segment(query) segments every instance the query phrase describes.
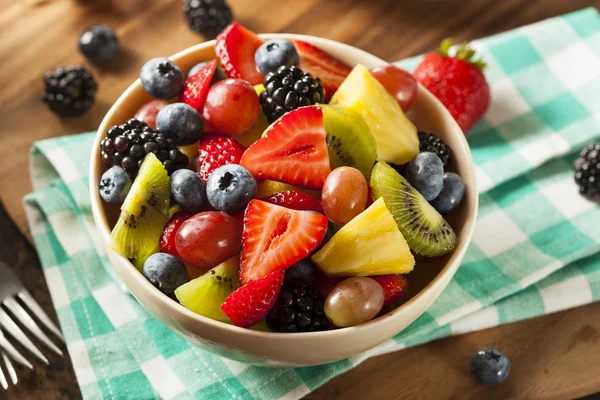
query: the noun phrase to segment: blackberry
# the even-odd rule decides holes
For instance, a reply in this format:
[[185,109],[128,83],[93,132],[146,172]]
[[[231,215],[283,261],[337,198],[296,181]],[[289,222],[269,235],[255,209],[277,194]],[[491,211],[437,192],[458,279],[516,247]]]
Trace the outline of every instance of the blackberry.
[[84,68],[79,66],[69,66],[65,67],[57,67],[54,71],[46,73],[44,77],[45,89],[41,97],[52,111],[62,116],[67,117],[79,116],[85,112],[92,106],[97,89],[97,84],[90,72]]
[[264,81],[265,90],[259,95],[263,110],[269,122],[273,122],[287,112],[303,106],[307,106],[323,102],[325,95],[325,91],[320,78],[315,78],[309,73],[303,72],[300,68],[293,66],[280,66],[277,71],[266,74]]
[[575,176],[575,180],[579,187],[580,194],[593,200],[600,201],[600,143],[596,143],[589,145],[581,151],[580,156],[574,162]]
[[327,330],[329,327],[329,322],[324,313],[324,297],[320,292],[305,282],[297,279],[286,279],[286,280],[275,305],[267,316],[266,321],[269,328],[275,332],[306,332]]
[[435,134],[422,132],[418,132],[418,136],[420,143],[420,152],[431,152],[437,155],[441,159],[444,168],[447,168],[451,161],[452,156],[452,152],[449,146],[436,136]]
[[183,0],[183,12],[190,29],[211,38],[215,37],[233,21],[233,15],[230,7],[225,0]]
[[157,158],[162,162],[169,175],[176,170],[187,167],[190,159],[175,146],[173,140],[158,130],[150,128],[147,124],[136,119],[131,119],[124,124],[112,127],[108,130],[107,135],[100,143],[102,161],[106,167],[119,166],[126,170],[132,178],[136,176],[146,154],[151,152],[156,154]]

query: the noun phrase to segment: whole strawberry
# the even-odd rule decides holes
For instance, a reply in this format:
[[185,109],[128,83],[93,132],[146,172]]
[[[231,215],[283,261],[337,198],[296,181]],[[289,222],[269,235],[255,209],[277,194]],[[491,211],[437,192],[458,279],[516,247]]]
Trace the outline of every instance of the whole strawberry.
[[219,167],[229,164],[239,164],[245,149],[242,145],[230,137],[218,135],[206,137],[200,141],[198,151],[198,167],[197,171],[200,177],[206,182],[213,171]]
[[414,77],[444,104],[465,134],[482,117],[489,107],[490,99],[490,89],[482,71],[486,64],[480,59],[475,59],[475,51],[465,43],[458,45],[454,56],[450,56],[448,52],[453,43],[449,40],[444,40],[437,52],[427,53],[414,72]]

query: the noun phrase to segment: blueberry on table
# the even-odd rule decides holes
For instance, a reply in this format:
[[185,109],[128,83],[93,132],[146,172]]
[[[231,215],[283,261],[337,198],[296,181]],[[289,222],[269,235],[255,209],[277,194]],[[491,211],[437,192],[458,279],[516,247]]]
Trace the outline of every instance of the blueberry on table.
[[204,122],[201,115],[194,109],[190,106],[184,103],[174,103],[164,107],[157,113],[156,123],[157,129],[164,133],[173,139],[175,145],[182,146],[193,144],[201,139],[204,131]]
[[457,208],[461,203],[463,199],[465,191],[465,185],[462,179],[458,174],[451,172],[444,173],[443,184],[443,188],[439,195],[430,203],[436,210],[442,214],[446,214]]
[[195,172],[187,169],[181,169],[174,172],[171,176],[170,190],[172,199],[180,206],[182,210],[194,212],[198,212],[205,206],[207,201],[205,184]]
[[420,192],[427,201],[431,201],[437,197],[443,188],[443,184],[444,170],[442,161],[436,154],[429,152],[424,152],[418,154],[408,165],[406,172],[409,183],[419,192]]
[[173,62],[166,58],[154,58],[145,63],[140,72],[140,78],[143,86],[147,93],[156,98],[167,100],[178,96],[183,90],[185,78],[183,72]]
[[207,183],[207,196],[209,203],[217,210],[229,213],[242,211],[250,201],[254,198],[257,188],[256,180],[250,172],[242,166],[235,164],[228,164],[215,169],[210,176]]
[[86,58],[95,63],[101,63],[113,60],[117,55],[119,51],[119,41],[114,31],[106,25],[96,25],[90,27],[85,31],[82,34],[79,39],[79,48],[80,50]]
[[495,348],[489,347],[478,350],[472,357],[471,362],[471,370],[476,377],[484,383],[489,384],[496,384],[505,380],[508,376],[510,372],[510,361],[505,355]]
[[118,205],[122,204],[130,190],[131,189],[132,181],[128,173],[124,169],[114,165],[103,174],[100,180],[99,191],[102,198],[105,202],[111,205]]
[[165,253],[155,253],[146,260],[143,267],[143,275],[156,287],[162,292],[168,296],[174,298],[174,291],[180,286],[188,281],[188,276],[187,271],[183,263],[175,256]]
[[266,74],[270,72],[274,72],[281,66],[296,66],[299,62],[299,56],[297,51],[293,44],[290,41],[281,39],[271,39],[260,46],[255,53],[255,62],[258,69],[261,73]]

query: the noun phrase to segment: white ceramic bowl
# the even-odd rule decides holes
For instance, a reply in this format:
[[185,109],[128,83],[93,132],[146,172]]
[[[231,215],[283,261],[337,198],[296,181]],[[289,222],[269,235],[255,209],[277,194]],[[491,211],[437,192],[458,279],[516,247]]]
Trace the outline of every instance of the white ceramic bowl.
[[[435,132],[452,148],[454,154],[453,169],[460,174],[466,184],[465,198],[459,210],[450,217],[449,221],[460,239],[457,249],[451,254],[429,263],[417,263],[415,270],[408,275],[410,290],[405,302],[395,310],[367,323],[358,326],[330,331],[307,333],[274,333],[249,330],[218,322],[193,313],[164,295],[144,278],[127,259],[108,249],[108,255],[116,271],[135,298],[155,317],[176,333],[191,343],[205,347],[220,355],[243,362],[271,366],[304,366],[328,363],[349,357],[372,348],[403,330],[426,310],[440,294],[457,270],[471,239],[477,211],[478,198],[476,189],[475,172],[469,148],[461,130],[441,103],[425,89],[420,86],[417,102],[409,116],[419,130]],[[139,107],[152,99],[144,92],[139,78],[125,91],[108,112],[98,130],[91,156],[90,175],[90,189],[93,214],[102,242],[108,243],[110,232],[118,211],[105,206],[101,200],[97,188],[104,169],[100,160],[99,144],[111,126],[122,123],[131,118]],[[304,40],[315,45],[352,66],[362,64],[369,68],[384,64],[384,61],[364,51],[338,42],[310,36],[286,34],[264,34],[263,38],[279,38]],[[214,58],[214,40],[191,47],[170,57],[185,72],[196,63]]]

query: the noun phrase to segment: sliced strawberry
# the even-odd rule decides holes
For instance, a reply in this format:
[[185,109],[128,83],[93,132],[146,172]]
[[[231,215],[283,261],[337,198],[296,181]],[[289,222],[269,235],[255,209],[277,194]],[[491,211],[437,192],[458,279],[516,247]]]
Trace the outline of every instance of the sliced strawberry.
[[317,199],[309,195],[293,190],[283,191],[260,199],[269,203],[281,206],[295,210],[310,211],[314,211],[323,214],[323,209],[320,200]]
[[326,102],[330,99],[333,94],[339,87],[349,73],[351,72],[352,68],[343,62],[327,53],[315,46],[306,42],[295,40],[294,44],[299,55],[300,59],[299,66],[302,70],[320,78],[326,91]]
[[208,62],[195,74],[190,77],[186,80],[183,92],[181,98],[182,102],[189,105],[198,111],[201,112],[204,106],[210,86],[219,62],[215,59],[209,62]]
[[408,282],[404,275],[395,275],[391,275],[371,276],[371,278],[378,282],[382,287],[384,291],[385,295],[384,303],[383,307],[385,307],[400,299],[405,296],[408,290]]
[[166,224],[160,239],[159,246],[160,252],[167,253],[180,258],[180,256],[176,249],[175,240],[176,234],[181,225],[188,219],[194,215],[195,213],[184,211],[180,211],[173,214],[173,215]]
[[317,106],[300,107],[286,114],[268,128],[260,139],[249,147],[242,157],[240,164],[249,170],[256,178],[265,179],[288,183],[296,186],[311,189],[321,189],[327,176],[331,171],[326,141],[326,135],[322,110]]
[[262,320],[268,313],[276,302],[281,288],[283,284],[285,274],[283,270],[276,270],[261,279],[252,281],[236,290],[229,295],[221,307],[224,312],[237,327],[250,328]]
[[210,135],[199,142],[198,151],[198,164],[197,173],[206,183],[210,175],[215,169],[221,166],[229,164],[236,164],[240,162],[245,149],[243,146],[233,139],[227,136],[217,135]]
[[262,278],[276,270],[284,270],[299,261],[309,256],[314,249],[321,243],[327,230],[327,218],[320,214],[307,211],[298,211],[271,204],[260,200],[252,200],[247,207],[244,219],[239,277],[242,284]]
[[237,22],[233,22],[218,35],[216,39],[215,50],[228,77],[236,79],[244,79],[255,85],[263,83],[264,75],[257,70],[255,62],[255,53],[258,48],[263,42],[255,33],[247,29]]

